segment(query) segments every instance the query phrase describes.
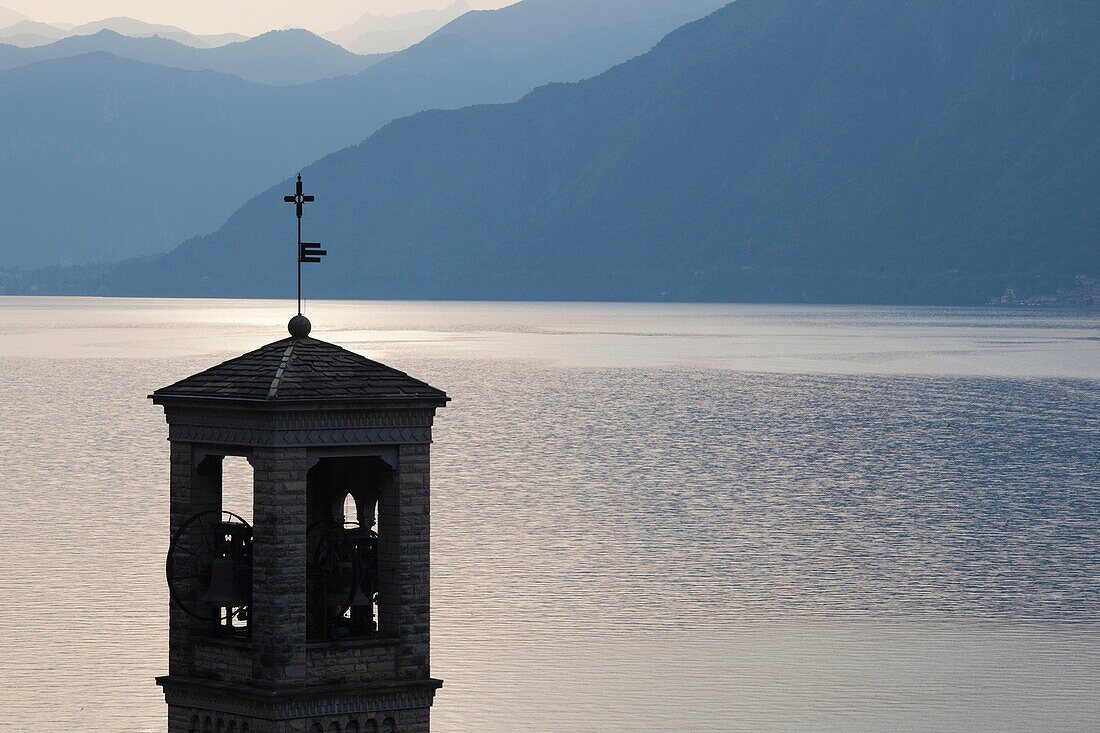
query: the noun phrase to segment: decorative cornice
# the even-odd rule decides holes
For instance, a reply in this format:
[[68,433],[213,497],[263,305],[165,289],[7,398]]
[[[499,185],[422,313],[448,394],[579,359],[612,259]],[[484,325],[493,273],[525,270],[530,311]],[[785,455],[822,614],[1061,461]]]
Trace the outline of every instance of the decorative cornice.
[[186,407],[166,409],[166,415],[168,423],[209,423],[213,421],[243,425],[265,426],[299,425],[320,426],[358,424],[385,425],[431,424],[436,410],[429,408],[406,408],[350,409],[334,406],[326,409],[294,410],[284,410],[264,412],[225,409]]
[[436,679],[397,684],[317,687],[270,691],[229,684],[173,677],[159,677],[156,682],[163,687],[167,704],[193,709],[268,720],[290,720],[310,717],[340,715],[365,715],[431,707],[436,690],[444,683]]
[[325,430],[259,430],[243,428],[188,425],[169,425],[169,440],[175,442],[279,448],[416,444],[430,444],[432,440],[431,427],[334,429]]
[[170,440],[181,442],[279,448],[414,444],[427,444],[431,442],[431,429],[434,419],[434,409],[344,409],[261,412],[203,408],[199,409],[170,409],[166,411]]

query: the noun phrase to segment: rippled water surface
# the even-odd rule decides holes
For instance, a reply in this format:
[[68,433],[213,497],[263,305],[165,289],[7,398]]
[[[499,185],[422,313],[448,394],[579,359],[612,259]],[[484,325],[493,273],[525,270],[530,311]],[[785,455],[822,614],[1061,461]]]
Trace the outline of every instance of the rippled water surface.
[[[309,307],[317,335],[403,369],[447,390],[455,400],[438,418],[433,451],[433,672],[446,681],[432,714],[438,733],[575,731],[1080,731],[1100,729],[1100,317],[1089,313],[723,306],[316,303]],[[166,669],[167,442],[163,414],[145,398],[156,387],[281,337],[289,307],[279,302],[0,299],[0,731],[163,731],[166,707],[152,678]],[[245,470],[227,467],[229,507],[248,514]]]

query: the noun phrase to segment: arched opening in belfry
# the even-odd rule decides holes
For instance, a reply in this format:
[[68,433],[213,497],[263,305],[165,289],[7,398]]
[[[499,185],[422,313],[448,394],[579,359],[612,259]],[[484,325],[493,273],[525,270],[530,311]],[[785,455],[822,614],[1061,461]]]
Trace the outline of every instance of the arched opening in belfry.
[[395,720],[391,717],[388,717],[384,719],[381,729],[382,733],[396,733],[397,729]]
[[222,508],[238,515],[250,524],[253,524],[253,506],[254,470],[245,457],[227,456],[222,460]]
[[338,500],[333,512],[334,519],[341,521],[346,525],[355,525],[376,528],[378,513],[378,499],[374,492],[364,491],[357,492],[346,492],[342,501]]
[[[392,562],[387,563],[387,557],[395,557],[395,549],[386,545],[385,499],[395,493],[396,487],[393,468],[379,456],[323,458],[307,473],[307,635],[312,642],[376,636],[386,632],[385,598],[396,597],[396,581]],[[397,537],[396,529],[389,534]]]
[[353,494],[349,493],[345,496],[342,513],[342,521],[346,524],[350,522],[359,523],[359,507]]
[[213,634],[248,639],[251,614],[252,560],[253,469],[246,459],[223,454],[196,450],[192,456],[189,514],[176,518],[179,524],[173,533],[166,561],[166,572],[169,589],[174,606],[184,611],[188,618],[201,623]]

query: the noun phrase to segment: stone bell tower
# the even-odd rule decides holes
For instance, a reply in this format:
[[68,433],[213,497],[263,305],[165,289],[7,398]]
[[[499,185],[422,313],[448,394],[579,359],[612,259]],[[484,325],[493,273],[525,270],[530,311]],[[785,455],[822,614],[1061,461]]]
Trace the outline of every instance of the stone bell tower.
[[[429,663],[429,451],[434,414],[450,399],[443,392],[394,369],[309,336],[309,322],[299,315],[291,323],[291,336],[156,391],[151,400],[165,409],[171,447],[171,545],[165,570],[171,594],[169,674],[159,678],[169,709],[169,733],[376,733],[427,733],[434,694],[443,682],[431,677]],[[222,501],[221,467],[226,456],[245,456],[254,472],[252,527]]]

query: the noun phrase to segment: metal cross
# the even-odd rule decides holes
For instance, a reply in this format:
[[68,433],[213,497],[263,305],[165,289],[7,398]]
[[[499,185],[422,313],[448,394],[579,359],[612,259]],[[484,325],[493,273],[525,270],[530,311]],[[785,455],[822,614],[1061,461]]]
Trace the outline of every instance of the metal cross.
[[299,174],[297,178],[296,193],[293,195],[284,196],[284,202],[296,204],[296,214],[299,221],[302,219],[304,206],[305,203],[311,203],[315,201],[315,197],[311,195],[304,195],[301,175]]
[[308,243],[302,242],[302,220],[304,204],[315,202],[315,196],[303,194],[303,185],[300,173],[297,178],[295,195],[284,196],[284,202],[295,204],[298,225],[297,290],[298,315],[301,315],[302,286],[301,267],[302,263],[319,263],[322,257],[327,255],[327,251],[320,248],[320,243]]

